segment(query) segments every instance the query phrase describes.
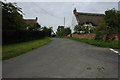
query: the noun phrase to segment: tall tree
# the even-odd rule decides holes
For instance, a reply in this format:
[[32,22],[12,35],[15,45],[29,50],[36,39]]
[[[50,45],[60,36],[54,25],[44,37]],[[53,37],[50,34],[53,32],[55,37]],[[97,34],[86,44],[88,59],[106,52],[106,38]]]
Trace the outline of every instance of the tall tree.
[[56,34],[58,35],[56,36],[68,36],[66,35],[71,34],[71,30],[68,26],[68,28],[64,28],[64,26],[58,26]]
[[38,23],[32,22],[28,23],[27,22],[28,30],[39,30],[41,27],[42,26]]
[[51,36],[52,32],[53,32],[52,27],[47,28],[46,26],[45,26],[41,28],[43,30],[41,31],[47,32],[45,33],[49,36]]
[[118,33],[118,29],[120,32],[120,11],[114,10],[116,9],[113,9],[105,11],[105,21],[108,25],[110,27],[109,31],[111,32],[109,33]]
[[0,2],[0,3],[2,7],[2,24],[3,28],[2,26],[3,29],[16,30],[25,30],[27,26],[23,18],[21,8],[20,8],[15,4],[17,3],[8,3]]

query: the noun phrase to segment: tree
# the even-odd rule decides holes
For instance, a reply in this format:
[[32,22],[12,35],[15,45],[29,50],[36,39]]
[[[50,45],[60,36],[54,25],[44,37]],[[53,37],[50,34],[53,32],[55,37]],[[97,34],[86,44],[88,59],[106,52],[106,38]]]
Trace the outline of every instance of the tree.
[[94,30],[95,33],[97,34],[96,39],[100,40],[101,39],[102,39],[103,34],[107,36],[106,37],[110,34],[112,33],[116,33],[120,32],[120,11],[114,10],[116,9],[113,9],[105,11],[104,22],[97,26]]
[[2,26],[3,29],[16,30],[25,30],[27,26],[23,18],[21,8],[17,7],[16,3],[8,3],[0,2],[0,3],[2,7],[2,24],[3,28]]
[[47,28],[46,26],[45,26],[41,28],[43,30],[41,31],[47,32],[45,33],[49,36],[51,36],[52,31],[53,33],[52,27]]
[[68,26],[68,28],[65,28],[64,31],[65,36],[69,35],[70,33],[71,35],[71,30]]
[[68,28],[64,28],[64,26],[58,26],[56,34],[58,35],[56,36],[68,36],[66,35],[71,34],[71,30],[68,26]]
[[32,22],[28,23],[27,22],[28,30],[39,30],[41,27],[42,26],[38,23]]
[[96,34],[96,38],[97,40],[101,40],[102,39],[102,35],[105,34],[109,34],[109,32],[110,26],[109,28],[105,22],[104,22],[100,24],[94,29],[94,31]]
[[63,32],[64,30],[64,26],[58,26],[56,34],[59,36],[64,36]]
[[110,28],[110,30],[109,28],[110,33],[118,33],[119,30],[120,32],[120,11],[114,10],[116,9],[113,9],[105,11],[105,18],[104,18],[106,23],[107,23]]

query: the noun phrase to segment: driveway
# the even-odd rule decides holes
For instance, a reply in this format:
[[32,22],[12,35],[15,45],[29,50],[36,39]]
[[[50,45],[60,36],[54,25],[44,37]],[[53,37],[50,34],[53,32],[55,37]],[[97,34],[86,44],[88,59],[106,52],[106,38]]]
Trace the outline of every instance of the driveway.
[[19,56],[8,60],[3,61],[3,77],[6,78],[117,78],[118,76],[118,55],[106,48],[97,47],[83,43],[71,40],[62,38],[53,38],[53,41],[49,44],[42,47],[34,50],[25,54]]

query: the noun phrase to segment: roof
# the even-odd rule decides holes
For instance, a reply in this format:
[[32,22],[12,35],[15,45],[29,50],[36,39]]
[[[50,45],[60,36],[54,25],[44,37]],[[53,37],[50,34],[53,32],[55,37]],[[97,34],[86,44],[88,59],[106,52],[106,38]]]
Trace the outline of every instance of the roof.
[[99,25],[102,21],[103,23],[104,18],[104,14],[91,13],[87,13],[77,12],[75,14],[78,24],[81,25],[87,23],[91,23],[95,26]]
[[25,19],[24,18],[25,22],[29,23],[34,22],[32,23],[37,23],[37,18],[38,20],[37,16],[36,19]]
[[25,22],[30,23],[28,22],[32,23],[30,22],[36,23],[38,21],[35,19],[25,19]]

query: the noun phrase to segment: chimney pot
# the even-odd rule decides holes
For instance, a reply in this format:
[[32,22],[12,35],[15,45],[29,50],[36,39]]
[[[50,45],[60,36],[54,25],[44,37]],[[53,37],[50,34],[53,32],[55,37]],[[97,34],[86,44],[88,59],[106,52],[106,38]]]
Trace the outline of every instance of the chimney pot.
[[36,17],[36,22],[38,19],[38,17]]
[[75,7],[73,11],[73,12],[75,16],[77,11]]

